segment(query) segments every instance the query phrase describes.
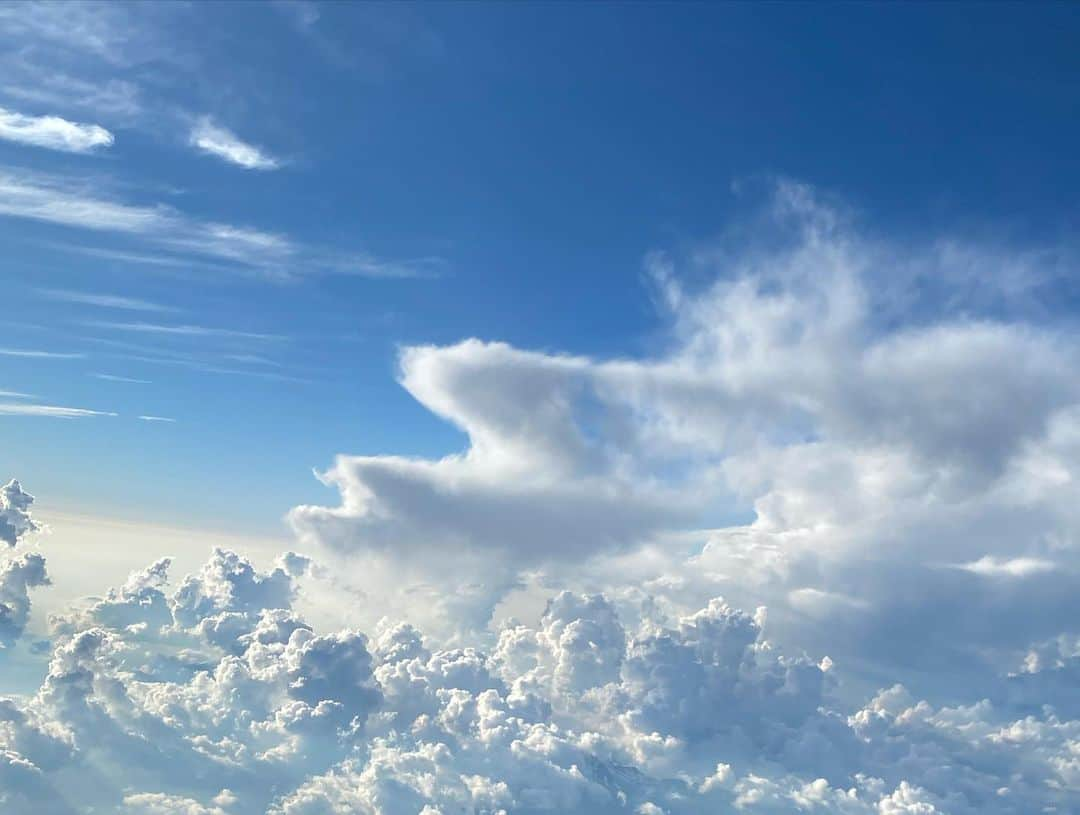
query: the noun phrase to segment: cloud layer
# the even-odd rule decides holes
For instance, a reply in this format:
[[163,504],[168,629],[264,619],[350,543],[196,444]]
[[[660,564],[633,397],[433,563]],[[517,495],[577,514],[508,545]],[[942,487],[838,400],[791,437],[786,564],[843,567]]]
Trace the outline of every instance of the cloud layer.
[[[297,610],[328,579],[310,559],[288,552],[264,572],[236,553],[216,548],[201,569],[168,587],[170,559],[157,560],[108,593],[51,619],[48,674],[32,697],[0,699],[0,805],[8,812],[269,815],[449,813],[835,813],[839,815],[914,815],[1070,811],[1080,804],[1075,748],[1080,732],[1076,706],[1033,705],[1078,658],[1066,645],[1029,663],[1023,679],[1000,677],[995,680],[1012,698],[967,700],[943,706],[919,699],[901,685],[890,685],[851,706],[839,700],[846,667],[826,657],[784,653],[769,642],[766,609],[742,612],[717,597],[692,612],[669,617],[644,593],[631,603],[600,594],[557,593],[532,625],[508,619],[483,647],[442,647],[409,624],[383,619],[369,636],[350,628],[320,633]],[[46,581],[42,555],[23,551],[2,566],[3,633],[10,645],[25,628],[29,591]]]

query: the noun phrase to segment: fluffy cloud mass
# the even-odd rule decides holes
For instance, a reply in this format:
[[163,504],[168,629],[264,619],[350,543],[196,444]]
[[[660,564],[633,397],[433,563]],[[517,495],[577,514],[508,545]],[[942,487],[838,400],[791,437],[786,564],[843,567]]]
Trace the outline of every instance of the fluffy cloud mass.
[[[811,813],[911,815],[1080,811],[1080,629],[1077,467],[1080,462],[1080,368],[1074,330],[1041,295],[1047,283],[1071,271],[1071,256],[944,239],[888,242],[800,185],[783,184],[760,217],[681,257],[650,256],[648,280],[671,329],[660,351],[648,357],[613,359],[532,351],[480,340],[402,350],[400,382],[422,405],[466,435],[465,449],[439,459],[343,455],[320,477],[342,495],[339,506],[300,506],[289,514],[303,551],[262,570],[237,553],[216,549],[202,569],[170,583],[168,559],[156,560],[119,587],[48,620],[50,658],[37,691],[0,703],[0,809],[13,812],[307,815],[435,813]],[[29,548],[29,498],[14,481],[5,491],[4,635],[12,651],[36,629],[29,596],[46,579],[42,556]]]

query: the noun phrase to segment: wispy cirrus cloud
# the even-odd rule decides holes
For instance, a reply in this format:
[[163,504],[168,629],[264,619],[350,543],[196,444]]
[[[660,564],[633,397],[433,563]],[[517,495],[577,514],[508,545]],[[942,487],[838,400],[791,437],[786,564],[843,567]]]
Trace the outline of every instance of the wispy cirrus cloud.
[[269,154],[261,148],[244,141],[229,130],[216,124],[206,116],[199,119],[191,131],[189,138],[189,144],[205,154],[214,156],[232,164],[251,170],[269,170],[278,169],[281,165],[281,161]]
[[32,394],[16,391],[0,390],[0,398],[9,399],[30,399],[35,398]]
[[150,380],[122,376],[96,372],[89,374],[91,377],[105,381],[134,384],[153,384]]
[[174,312],[180,310],[175,308],[132,297],[91,293],[64,289],[37,289],[38,293],[50,299],[71,303],[117,309],[152,312]]
[[28,358],[53,359],[80,359],[85,357],[84,353],[64,352],[56,352],[34,349],[0,348],[0,356]]
[[38,404],[0,402],[0,415],[11,416],[32,416],[67,419],[102,416],[115,417],[118,413],[80,408]]
[[254,370],[232,367],[227,367],[196,358],[176,356],[163,356],[151,354],[119,354],[118,356],[135,361],[151,364],[179,367],[198,372],[216,374],[233,377],[245,377],[261,379],[272,381],[308,384],[313,380],[274,371],[260,370]]
[[242,331],[225,328],[196,325],[176,325],[136,322],[89,321],[85,325],[91,327],[151,334],[192,337],[205,337],[243,339],[266,341],[274,341],[287,339],[281,335]]
[[167,423],[176,423],[176,418],[150,415],[139,415],[137,418],[142,421],[148,422]]
[[[98,184],[6,168],[0,170],[0,215],[102,233],[129,237],[171,254],[149,260],[143,252],[130,253],[125,247],[118,250],[137,262],[156,262],[166,265],[184,265],[180,256],[217,260],[238,270],[247,269],[266,277],[283,280],[311,274],[338,274],[380,278],[414,278],[439,276],[446,262],[430,257],[408,260],[384,260],[360,251],[345,251],[309,245],[281,233],[196,218],[165,204],[131,204],[102,193]],[[117,252],[114,246],[84,250],[105,254]]]
[[35,174],[0,171],[0,215],[40,221],[61,225],[92,230],[130,234],[166,234],[177,227],[175,212],[164,206],[135,206],[113,201],[90,192],[86,186]]
[[32,116],[0,107],[0,139],[32,146],[72,153],[88,153],[111,146],[114,142],[114,134],[99,125],[74,122],[54,115]]

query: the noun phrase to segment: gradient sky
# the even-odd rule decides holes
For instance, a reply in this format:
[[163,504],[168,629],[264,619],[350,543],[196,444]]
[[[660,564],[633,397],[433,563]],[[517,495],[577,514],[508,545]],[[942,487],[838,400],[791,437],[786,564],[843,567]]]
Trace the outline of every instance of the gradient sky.
[[[417,404],[395,381],[398,346],[480,338],[605,357],[652,352],[663,324],[641,274],[650,250],[688,251],[713,237],[774,178],[791,176],[855,206],[868,226],[894,239],[948,229],[1038,243],[1076,229],[1080,183],[1076,44],[1080,17],[1074,5],[1015,6],[553,5],[301,5],[284,3],[72,9],[63,20],[5,5],[1,104],[7,117],[0,143],[0,224],[5,334],[0,346],[0,390],[29,395],[2,400],[118,413],[73,419],[2,415],[4,464],[59,508],[139,520],[272,532],[291,505],[329,497],[311,475],[340,452],[439,456],[463,448],[464,436]],[[21,132],[10,117],[48,116],[107,130],[108,140],[58,144]],[[196,146],[206,132],[253,153],[231,157]],[[1064,283],[1052,298],[1073,300],[1075,288]],[[91,201],[120,208],[103,219]]]

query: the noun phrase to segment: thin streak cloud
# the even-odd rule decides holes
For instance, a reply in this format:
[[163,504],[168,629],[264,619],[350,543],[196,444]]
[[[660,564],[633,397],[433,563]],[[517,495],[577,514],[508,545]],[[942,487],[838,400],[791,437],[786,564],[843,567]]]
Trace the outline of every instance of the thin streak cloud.
[[154,312],[176,312],[178,309],[141,299],[124,296],[98,294],[62,289],[38,289],[38,293],[47,298],[59,301],[115,309]]
[[[427,278],[438,276],[445,264],[441,259],[428,257],[417,260],[385,260],[357,250],[345,251],[303,244],[287,235],[238,225],[198,219],[165,204],[135,205],[104,196],[90,184],[9,169],[0,170],[0,215],[105,233],[133,236],[167,252],[225,261],[249,268],[262,277],[284,280],[315,273],[349,275],[373,278]],[[175,259],[167,256],[155,260],[162,265],[176,265]],[[128,254],[140,262],[150,262],[143,253]]]
[[85,358],[86,355],[82,353],[69,353],[55,352],[32,349],[22,349],[0,348],[0,356],[28,358],[73,359],[78,359]]
[[0,403],[0,415],[13,416],[32,416],[67,419],[101,416],[116,417],[118,413],[78,408],[38,404],[9,403]]
[[91,373],[90,376],[94,378],[106,381],[121,383],[142,384],[153,384],[150,380],[141,379],[101,373]]
[[138,419],[146,422],[169,423],[175,423],[176,419],[168,417],[149,415],[138,415]]
[[241,331],[231,329],[193,325],[170,325],[140,322],[89,321],[84,324],[91,327],[152,334],[193,337],[213,337],[247,339],[265,341],[278,341],[288,339],[280,335]]

